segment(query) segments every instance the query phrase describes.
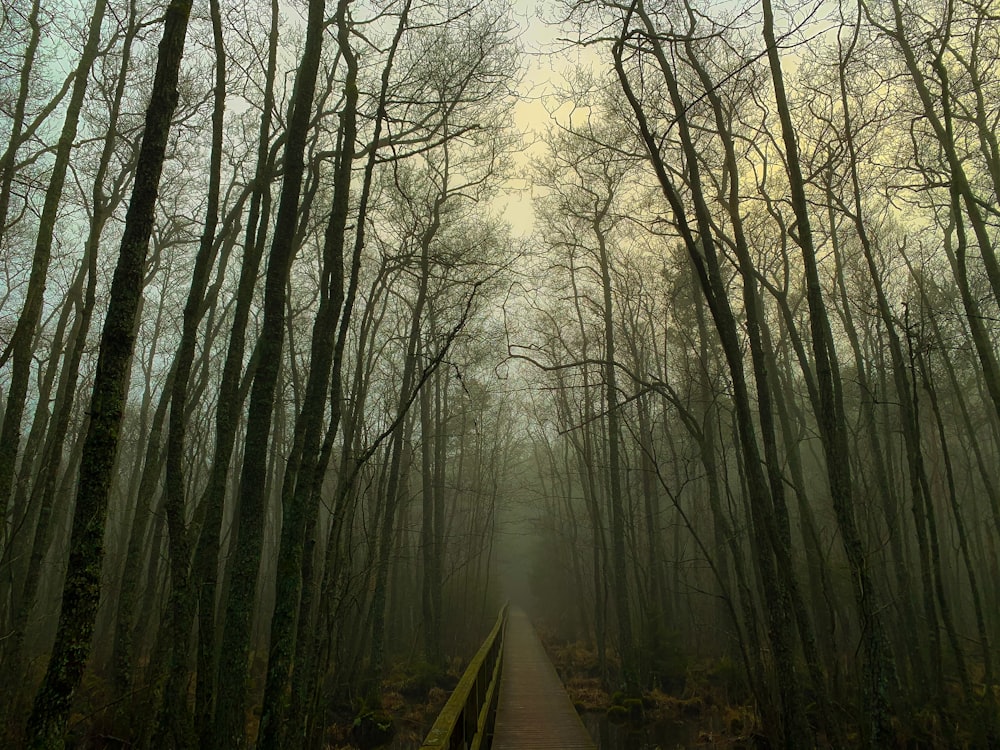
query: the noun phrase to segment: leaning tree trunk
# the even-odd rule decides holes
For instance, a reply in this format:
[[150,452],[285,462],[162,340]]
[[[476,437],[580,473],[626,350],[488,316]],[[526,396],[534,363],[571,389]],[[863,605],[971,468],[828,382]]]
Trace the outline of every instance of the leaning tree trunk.
[[417,382],[417,363],[423,312],[427,302],[430,277],[430,246],[440,226],[441,209],[448,196],[446,184],[433,206],[430,223],[420,235],[420,272],[417,295],[413,308],[398,402],[397,419],[399,423],[392,437],[390,452],[390,465],[379,540],[372,608],[372,650],[369,668],[370,676],[375,682],[372,688],[374,694],[379,688],[384,661],[386,598],[394,522],[398,503],[401,495],[400,485],[404,479],[401,473],[402,458],[406,425],[401,418],[412,404],[414,387],[423,388],[425,382]]
[[162,748],[184,748],[193,744],[194,734],[188,699],[190,633],[197,603],[196,592],[190,579],[191,565],[192,530],[187,527],[187,494],[185,484],[185,457],[190,379],[196,352],[198,328],[205,311],[204,301],[215,256],[215,242],[219,213],[226,88],[226,59],[222,33],[221,15],[218,0],[210,0],[210,13],[215,49],[215,84],[213,96],[212,135],[205,217],[188,295],[183,312],[181,337],[174,359],[166,449],[165,510],[170,558],[170,595],[166,625],[170,645],[169,672],[157,719],[156,744]]
[[214,744],[218,749],[242,746],[245,730],[244,712],[250,638],[263,539],[267,476],[267,458],[276,388],[282,361],[288,277],[295,252],[295,228],[298,223],[306,141],[312,118],[313,101],[322,48],[325,0],[309,0],[306,40],[295,83],[284,154],[284,178],[266,275],[263,318],[258,347],[259,361],[253,378],[247,424],[247,435],[235,519],[240,532],[231,559],[231,583],[227,597],[221,656],[217,673],[217,697],[214,726]]
[[128,384],[134,341],[135,321],[142,290],[143,269],[154,219],[154,211],[172,117],[178,100],[177,82],[192,0],[174,0],[167,9],[150,103],[146,111],[145,130],[135,173],[135,182],[112,286],[108,312],[103,329],[78,486],[71,535],[69,564],[65,581],[55,646],[41,688],[36,696],[28,726],[29,746],[36,749],[61,747],[74,692],[79,685],[87,659],[98,606],[105,520]]
[[204,512],[191,570],[192,581],[198,588],[198,617],[197,670],[194,718],[201,748],[212,748],[212,704],[215,687],[216,615],[218,564],[221,531],[228,476],[244,397],[240,392],[240,381],[246,345],[246,330],[268,225],[259,218],[269,214],[269,181],[272,167],[269,148],[278,39],[278,0],[272,0],[267,64],[254,179],[244,237],[244,255],[237,287],[231,332],[221,378],[215,421],[215,444],[209,477],[199,505]]
[[14,178],[16,173],[16,160],[18,149],[24,139],[24,119],[31,86],[31,79],[42,28],[39,18],[40,0],[33,0],[27,21],[31,30],[24,52],[19,79],[18,93],[10,123],[10,131],[7,147],[0,158],[0,245],[2,245],[7,222]]
[[613,290],[611,280],[611,265],[603,221],[610,206],[610,195],[593,220],[592,228],[598,244],[598,262],[600,269],[603,307],[602,312],[604,347],[604,407],[606,411],[608,454],[608,501],[611,524],[611,567],[613,575],[614,596],[618,625],[619,653],[625,690],[630,693],[638,688],[638,680],[631,618],[625,542],[626,504],[622,497],[621,418],[618,408],[618,390],[616,372],[616,346],[614,326]]
[[39,223],[25,302],[10,343],[12,365],[6,405],[0,437],[0,545],[5,534],[5,522],[20,441],[21,422],[29,383],[33,340],[43,309],[44,295],[60,202],[92,66],[98,55],[101,31],[107,0],[97,0],[91,17],[87,39],[75,73],[75,79],[58,144]]
[[865,708],[865,720],[862,725],[864,742],[871,747],[880,747],[891,743],[894,735],[890,722],[889,694],[895,681],[895,668],[883,625],[882,606],[869,570],[864,547],[855,519],[854,498],[844,407],[839,385],[839,368],[821,287],[812,236],[809,211],[795,133],[785,89],[779,50],[775,36],[773,11],[770,0],[763,0],[763,31],[784,147],[792,206],[796,217],[797,239],[802,251],[820,409],[817,413],[835,514],[848,562],[858,610],[864,626],[861,636],[864,655],[864,681],[862,691]]
[[[736,319],[728,298],[728,290],[722,277],[710,216],[700,187],[699,162],[676,79],[661,46],[653,45],[678,118],[678,129],[684,143],[689,182],[696,200],[695,226],[688,221],[687,208],[662,159],[659,143],[651,131],[648,119],[625,71],[623,57],[627,27],[614,49],[616,71],[622,88],[637,119],[642,138],[664,195],[672,210],[715,324],[732,380],[738,442],[741,450],[752,523],[761,540],[752,545],[767,606],[769,637],[772,646],[782,713],[783,739],[786,747],[797,747],[809,742],[812,733],[806,718],[804,700],[795,666],[795,646],[791,554],[787,545],[788,535],[782,530],[787,516],[779,518],[775,505],[783,492],[774,468],[765,476]],[[757,367],[756,371],[758,398],[766,400],[769,396],[765,369]],[[773,440],[773,429],[767,409],[761,404],[759,412],[763,428],[766,422],[771,427],[769,440]],[[747,297],[748,322],[759,326],[759,320],[753,319],[757,307]],[[743,293],[750,294],[753,280],[747,277]],[[650,21],[644,17],[647,28],[652,32]],[[759,342],[754,347],[760,355]]]
[[[302,586],[302,568],[306,529],[318,511],[320,497],[313,490],[320,462],[327,393],[335,357],[337,322],[344,300],[344,251],[350,203],[350,191],[357,136],[358,63],[349,43],[348,0],[340,0],[336,13],[339,49],[347,67],[339,138],[340,142],[331,211],[324,240],[322,277],[324,281],[312,333],[309,369],[303,402],[295,426],[295,441],[298,447],[286,465],[282,498],[283,517],[277,565],[276,597],[272,616],[267,672],[258,746],[262,750],[281,747],[283,710],[294,648],[295,623]],[[365,221],[363,208],[357,225]]]

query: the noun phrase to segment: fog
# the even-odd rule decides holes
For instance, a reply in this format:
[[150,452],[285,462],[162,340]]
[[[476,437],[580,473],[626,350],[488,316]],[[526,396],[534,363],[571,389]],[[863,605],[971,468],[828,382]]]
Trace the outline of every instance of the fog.
[[1000,691],[993,668],[1000,635],[1000,358],[998,22],[996,8],[976,2],[614,2],[603,0],[234,3],[3,0],[0,111],[0,744],[12,747],[313,748],[418,743],[507,603],[525,609],[579,710],[644,725],[652,743],[665,721],[680,721],[693,739],[783,747],[994,747],[1000,737]]

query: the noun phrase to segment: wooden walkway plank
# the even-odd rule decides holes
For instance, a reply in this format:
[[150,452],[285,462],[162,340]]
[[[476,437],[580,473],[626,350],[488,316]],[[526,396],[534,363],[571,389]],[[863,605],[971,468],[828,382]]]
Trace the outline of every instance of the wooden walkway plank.
[[585,728],[524,610],[511,608],[505,638],[500,697],[492,746],[494,750],[595,750],[594,742]]

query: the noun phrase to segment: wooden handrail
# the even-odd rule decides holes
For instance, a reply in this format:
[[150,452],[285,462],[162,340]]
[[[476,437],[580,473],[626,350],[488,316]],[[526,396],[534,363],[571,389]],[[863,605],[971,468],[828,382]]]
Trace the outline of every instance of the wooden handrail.
[[504,637],[509,605],[505,604],[501,609],[495,625],[475,655],[424,741],[421,750],[485,750],[490,747],[499,693]]

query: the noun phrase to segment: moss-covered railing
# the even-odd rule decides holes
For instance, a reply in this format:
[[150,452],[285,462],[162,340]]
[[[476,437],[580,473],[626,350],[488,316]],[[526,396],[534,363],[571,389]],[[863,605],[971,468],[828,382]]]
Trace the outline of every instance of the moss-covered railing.
[[421,750],[485,750],[491,745],[499,692],[505,630],[509,605],[504,605],[493,628],[475,655],[424,741]]

